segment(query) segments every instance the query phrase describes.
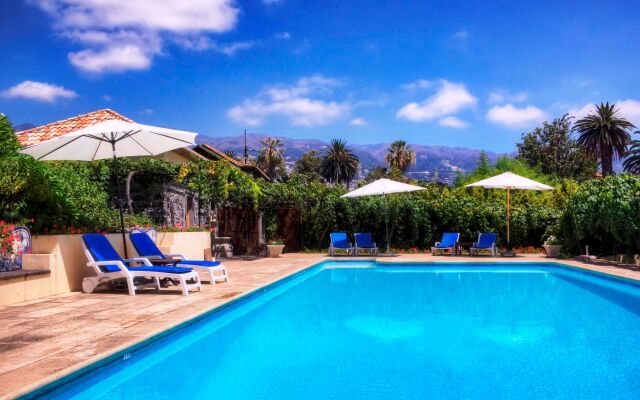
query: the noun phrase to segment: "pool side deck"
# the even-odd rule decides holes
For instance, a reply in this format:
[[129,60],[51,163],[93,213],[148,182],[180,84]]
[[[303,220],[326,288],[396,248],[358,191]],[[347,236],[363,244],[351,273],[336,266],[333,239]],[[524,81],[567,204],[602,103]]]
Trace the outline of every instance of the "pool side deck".
[[[208,284],[203,285],[203,291],[184,297],[174,288],[164,288],[160,291],[146,290],[135,296],[128,296],[125,291],[101,291],[90,294],[71,293],[8,306],[0,308],[0,399],[8,399],[20,396],[107,356],[117,352],[244,295],[326,259],[323,254],[285,254],[281,258],[246,261],[233,260],[225,261],[231,278],[230,282],[213,286]],[[521,256],[509,259],[501,258],[439,257],[423,254],[379,259],[384,262],[439,261],[470,262],[559,262],[539,255]],[[613,267],[592,265],[573,261],[561,261],[561,263],[632,279],[640,280],[640,272]]]

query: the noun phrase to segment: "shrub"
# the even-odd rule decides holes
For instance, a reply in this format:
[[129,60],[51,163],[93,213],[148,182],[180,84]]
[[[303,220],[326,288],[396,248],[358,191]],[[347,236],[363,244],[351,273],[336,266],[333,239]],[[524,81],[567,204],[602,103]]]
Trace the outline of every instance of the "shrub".
[[585,245],[589,245],[593,254],[600,254],[607,255],[621,253],[637,253],[640,249],[640,177],[624,174],[584,182],[573,196],[571,196],[562,215],[560,228],[565,246],[570,253],[583,253]]

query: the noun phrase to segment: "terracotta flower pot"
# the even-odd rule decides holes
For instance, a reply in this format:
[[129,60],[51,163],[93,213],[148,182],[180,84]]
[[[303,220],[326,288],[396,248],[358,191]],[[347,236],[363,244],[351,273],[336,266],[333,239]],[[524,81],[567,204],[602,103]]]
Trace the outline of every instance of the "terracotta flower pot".
[[282,253],[283,249],[284,249],[285,245],[267,245],[269,252],[270,257],[275,258],[279,257]]
[[563,245],[546,245],[546,244],[542,247],[544,247],[547,257],[551,257],[556,258],[559,256],[562,246]]

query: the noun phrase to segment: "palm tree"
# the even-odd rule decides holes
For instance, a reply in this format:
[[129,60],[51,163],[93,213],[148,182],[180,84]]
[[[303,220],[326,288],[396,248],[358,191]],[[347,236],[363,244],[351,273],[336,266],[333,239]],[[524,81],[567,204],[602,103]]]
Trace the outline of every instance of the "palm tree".
[[[633,140],[626,154],[626,158],[623,164],[624,170],[628,172],[636,174],[640,174],[640,140]],[[640,134],[640,131],[636,131],[636,134]]]
[[576,122],[573,129],[579,133],[579,137],[577,143],[585,152],[596,158],[600,159],[603,177],[613,174],[613,160],[618,159],[625,155],[627,146],[631,141],[629,130],[635,127],[633,124],[618,115],[619,109],[615,109],[615,104],[609,104],[608,102],[596,106],[595,112],[590,114]]
[[228,149],[224,151],[224,154],[228,157],[232,159],[237,160],[239,159],[239,154],[233,149]]
[[265,172],[270,179],[274,179],[277,175],[278,169],[284,167],[284,143],[278,138],[267,137],[261,141],[262,145],[262,148],[257,160],[258,164]]
[[410,166],[416,163],[416,154],[404,140],[397,140],[392,143],[388,149],[388,152],[385,158],[385,161],[390,168],[395,168],[399,170],[404,174]]
[[360,163],[359,159],[346,144],[346,141],[338,139],[333,139],[330,144],[327,152],[320,165],[320,173],[325,180],[331,183],[344,183],[348,188],[351,181],[355,178],[360,167]]

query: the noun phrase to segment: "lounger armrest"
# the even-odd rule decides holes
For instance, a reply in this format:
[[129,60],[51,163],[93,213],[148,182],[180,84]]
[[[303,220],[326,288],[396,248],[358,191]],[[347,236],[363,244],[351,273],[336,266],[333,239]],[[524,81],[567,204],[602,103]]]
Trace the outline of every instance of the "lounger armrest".
[[435,242],[434,247],[436,247],[440,246],[441,242],[437,241],[439,242]]
[[102,266],[113,265],[117,266],[120,270],[124,272],[128,272],[128,270],[124,263],[119,260],[114,260],[116,261],[91,261],[87,263],[87,266],[93,267],[98,270],[101,269],[98,267]]
[[175,258],[183,260],[186,260],[187,258],[184,254],[180,253],[174,253],[170,254],[165,254],[165,257],[170,258]]
[[140,262],[144,264],[146,266],[153,266],[153,265],[149,260],[148,258],[142,257],[132,257],[134,258],[130,258],[123,260],[128,263],[135,262]]
[[474,242],[471,247],[476,248],[478,246],[479,242]]

